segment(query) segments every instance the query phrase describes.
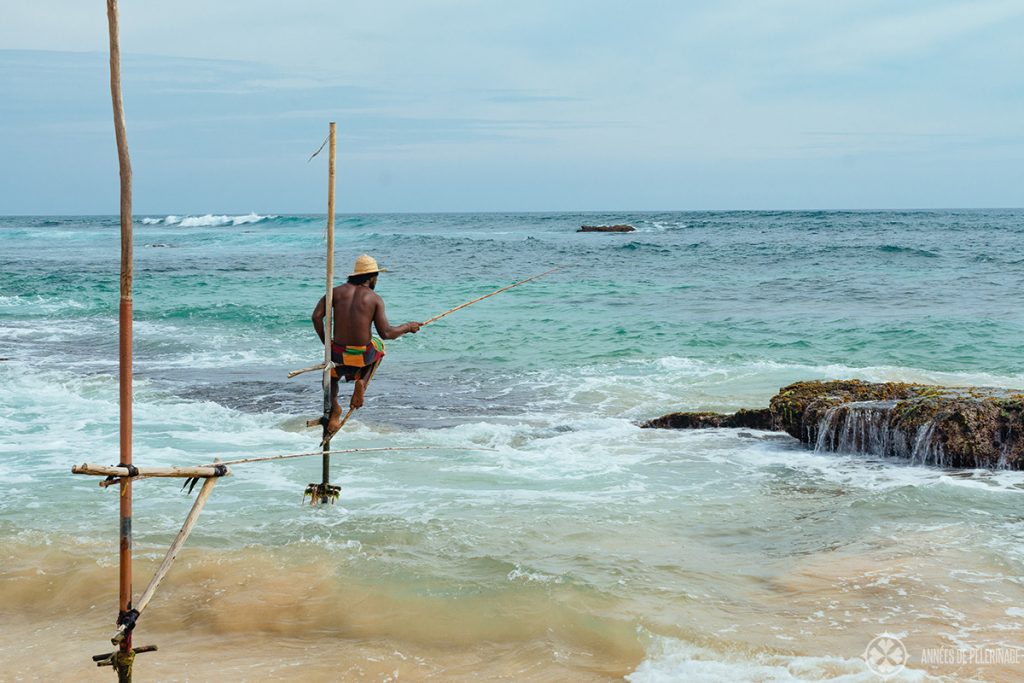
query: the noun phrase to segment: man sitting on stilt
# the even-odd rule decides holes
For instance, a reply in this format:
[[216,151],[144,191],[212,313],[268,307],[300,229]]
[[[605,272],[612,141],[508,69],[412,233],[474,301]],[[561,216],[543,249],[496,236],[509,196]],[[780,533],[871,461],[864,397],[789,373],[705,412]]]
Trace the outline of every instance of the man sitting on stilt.
[[[408,333],[416,333],[423,324],[411,321],[393,328],[387,320],[383,299],[374,291],[379,273],[387,270],[379,268],[375,259],[365,254],[356,259],[354,270],[345,284],[333,288],[332,299],[333,334],[332,339],[332,360],[338,364],[332,374],[331,391],[332,409],[327,428],[328,435],[336,432],[341,424],[341,408],[338,402],[339,376],[343,376],[346,381],[354,381],[353,393],[350,402],[350,409],[362,408],[367,383],[384,357],[384,343],[371,335],[371,323],[381,338],[391,340]],[[321,341],[324,342],[325,297],[321,297],[312,314],[312,323]]]

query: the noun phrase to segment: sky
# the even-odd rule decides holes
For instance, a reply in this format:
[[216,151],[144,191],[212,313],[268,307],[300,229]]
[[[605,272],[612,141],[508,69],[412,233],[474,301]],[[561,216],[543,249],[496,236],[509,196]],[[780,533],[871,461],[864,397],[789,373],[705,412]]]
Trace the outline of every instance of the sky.
[[[338,122],[338,212],[815,209],[1024,207],[1024,0],[677,0],[516,0],[392,0],[388,2],[225,0],[121,0],[122,85],[133,170],[135,214],[146,215],[222,213],[323,213],[326,209],[326,154],[307,162],[326,136],[329,120]],[[0,214],[114,214],[118,210],[117,162],[109,97],[105,3],[100,0],[40,0],[5,4],[0,26]]]

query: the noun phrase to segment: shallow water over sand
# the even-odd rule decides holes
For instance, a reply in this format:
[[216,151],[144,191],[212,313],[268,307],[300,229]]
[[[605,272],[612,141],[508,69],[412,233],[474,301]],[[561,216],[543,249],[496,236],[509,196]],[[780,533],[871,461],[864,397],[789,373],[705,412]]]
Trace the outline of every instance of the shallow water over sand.
[[[637,223],[635,235],[574,235],[573,225],[603,220],[593,216],[357,217],[340,222],[339,261],[366,249],[395,270],[379,285],[393,321],[423,318],[559,261],[571,268],[456,314],[414,336],[394,341],[366,406],[336,445],[430,447],[419,451],[353,454],[335,458],[334,479],[343,489],[339,505],[323,510],[301,505],[303,487],[320,475],[318,458],[240,467],[217,487],[194,535],[139,626],[138,644],[157,643],[162,651],[139,657],[139,669],[159,680],[396,680],[827,680],[876,681],[861,657],[870,639],[885,631],[901,637],[912,657],[900,680],[1016,680],[1024,669],[1017,664],[921,665],[923,649],[1024,646],[1024,472],[950,472],[849,455],[817,455],[780,436],[740,430],[681,432],[638,430],[633,421],[675,409],[727,410],[764,405],[777,388],[796,379],[828,377],[1024,387],[1021,313],[1005,308],[1005,291],[1024,283],[1024,267],[1011,258],[1024,216],[1010,212],[850,214],[673,214],[607,217]],[[0,661],[12,676],[32,680],[32,648],[57,636],[67,640],[41,664],[57,680],[108,679],[87,658],[106,649],[115,603],[116,493],[67,472],[76,461],[116,462],[116,221],[101,219],[4,219],[0,227],[0,357],[0,595]],[[318,378],[283,379],[285,371],[314,362],[319,352],[307,320],[320,286],[322,222],[284,216],[220,228],[211,220],[140,225],[139,249],[135,460],[168,465],[314,449],[316,438],[300,426],[320,405]],[[137,593],[192,502],[173,483],[149,480],[136,485]],[[53,231],[65,231],[70,249],[51,254],[38,246]],[[53,421],[54,405],[68,416],[64,426]],[[464,264],[454,280],[442,265]]]

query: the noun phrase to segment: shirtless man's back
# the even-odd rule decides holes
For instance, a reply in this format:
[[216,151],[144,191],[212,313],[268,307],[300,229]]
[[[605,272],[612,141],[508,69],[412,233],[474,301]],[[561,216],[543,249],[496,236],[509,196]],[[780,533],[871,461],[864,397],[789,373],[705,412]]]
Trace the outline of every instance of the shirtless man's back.
[[384,303],[381,297],[369,287],[346,283],[333,288],[333,341],[340,344],[351,345],[367,345],[371,339],[371,322],[375,325],[380,336],[385,339],[395,338],[387,333],[392,331],[384,313]]

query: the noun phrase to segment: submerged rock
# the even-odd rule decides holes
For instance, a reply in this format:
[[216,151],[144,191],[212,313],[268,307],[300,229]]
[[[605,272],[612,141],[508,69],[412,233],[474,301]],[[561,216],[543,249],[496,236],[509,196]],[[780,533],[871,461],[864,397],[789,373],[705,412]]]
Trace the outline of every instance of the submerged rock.
[[582,225],[576,232],[633,232],[636,230],[633,226],[625,224],[619,224],[615,225]]
[[672,413],[644,423],[640,427],[662,428],[746,427],[786,432],[819,452],[843,452],[910,459],[911,463],[960,468],[987,468],[1024,469],[1024,393],[1002,389],[982,388],[960,388],[900,383],[869,383],[858,380],[798,382],[783,388],[771,399],[769,409],[743,410],[731,415],[708,413]]

